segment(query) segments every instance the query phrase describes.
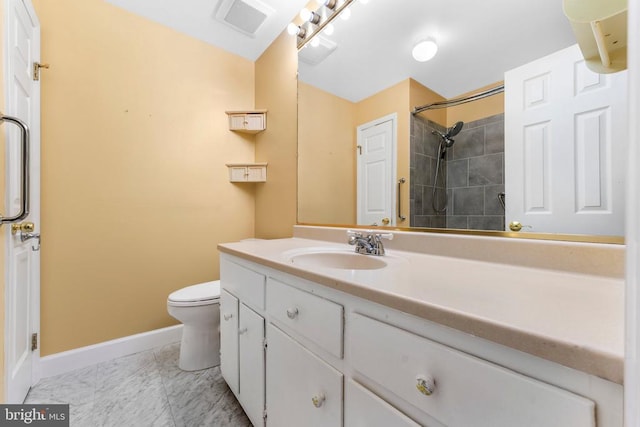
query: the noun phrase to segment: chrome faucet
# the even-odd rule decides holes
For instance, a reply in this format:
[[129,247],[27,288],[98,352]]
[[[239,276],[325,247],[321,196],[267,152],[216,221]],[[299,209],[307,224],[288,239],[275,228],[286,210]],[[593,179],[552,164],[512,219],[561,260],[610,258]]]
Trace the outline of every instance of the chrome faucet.
[[381,256],[385,254],[385,250],[382,241],[383,238],[390,240],[394,239],[392,233],[377,233],[371,230],[363,232],[358,232],[351,230],[347,231],[348,241],[349,245],[355,245],[355,251],[360,254]]

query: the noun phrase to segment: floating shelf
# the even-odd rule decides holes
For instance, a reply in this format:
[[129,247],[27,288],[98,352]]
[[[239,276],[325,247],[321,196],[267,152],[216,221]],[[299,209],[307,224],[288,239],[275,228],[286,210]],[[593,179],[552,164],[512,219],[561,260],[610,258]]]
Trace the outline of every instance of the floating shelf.
[[570,22],[587,65],[594,72],[603,74],[616,72],[627,68],[627,0],[563,0],[563,6],[564,12]]
[[226,165],[229,169],[229,178],[230,182],[266,182],[267,176],[267,163],[227,163]]
[[239,111],[226,111],[226,113],[229,117],[229,129],[232,131],[254,134],[266,130],[266,116],[267,110],[241,110]]

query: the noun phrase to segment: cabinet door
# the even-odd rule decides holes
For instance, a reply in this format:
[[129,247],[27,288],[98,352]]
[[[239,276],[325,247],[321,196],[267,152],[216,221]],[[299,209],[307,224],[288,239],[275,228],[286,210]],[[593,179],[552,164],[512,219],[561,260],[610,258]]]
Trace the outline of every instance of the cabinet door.
[[230,115],[229,118],[229,125],[231,130],[244,130],[246,125],[245,115],[243,114],[236,114],[234,115]]
[[246,167],[230,167],[229,171],[230,173],[230,181],[235,182],[242,182],[247,181],[248,176]]
[[264,114],[246,114],[244,124],[246,130],[257,131],[264,130]]
[[262,166],[247,166],[247,180],[251,182],[262,182],[266,181],[266,167]]
[[263,413],[265,404],[265,369],[264,346],[264,319],[244,304],[240,303],[239,332],[240,390],[240,400],[245,411],[252,423],[256,427],[264,425]]
[[267,408],[269,425],[281,427],[294,426],[321,427],[342,426],[343,375],[306,349],[272,324],[268,324],[267,329],[268,346],[267,355]]
[[238,299],[223,289],[220,298],[220,351],[221,355],[220,362],[220,367],[222,375],[225,380],[234,393],[238,396],[239,390],[239,362],[238,353],[239,349],[238,342]]

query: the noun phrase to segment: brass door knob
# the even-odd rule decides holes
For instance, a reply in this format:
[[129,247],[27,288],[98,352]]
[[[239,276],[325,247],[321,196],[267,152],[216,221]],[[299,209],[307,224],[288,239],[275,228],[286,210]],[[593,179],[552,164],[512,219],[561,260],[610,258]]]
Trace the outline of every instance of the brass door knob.
[[381,220],[381,221],[383,225],[389,225],[390,223],[390,219],[387,217],[386,217]]
[[523,227],[521,223],[517,221],[511,221],[509,225],[510,230],[514,232],[519,232]]
[[21,223],[12,223],[11,228],[12,234],[16,234],[18,231],[26,233],[30,233],[34,231],[35,229],[35,224],[32,222],[25,222]]

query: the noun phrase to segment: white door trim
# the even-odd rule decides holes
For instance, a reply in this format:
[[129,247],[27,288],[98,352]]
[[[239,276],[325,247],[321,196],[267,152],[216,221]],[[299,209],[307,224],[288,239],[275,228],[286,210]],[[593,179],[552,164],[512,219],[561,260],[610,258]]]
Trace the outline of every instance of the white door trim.
[[[363,130],[388,121],[392,122],[391,158],[392,170],[391,195],[392,199],[391,215],[390,217],[391,221],[390,226],[395,226],[397,222],[397,188],[396,184],[397,180],[397,113],[393,113],[379,118],[361,125],[357,126],[357,145],[362,147],[361,134]],[[357,223],[359,223],[360,212],[360,208],[362,201],[362,195],[359,189],[359,185],[358,181],[360,173],[359,167],[360,163],[358,157],[356,177],[356,183],[357,205],[356,211]]]
[[640,163],[640,121],[634,119],[640,114],[640,0],[628,0],[628,44],[627,48],[629,80],[629,133],[628,170],[626,230],[626,244],[625,323],[625,366],[624,389],[624,418],[626,427],[640,427],[640,284],[640,194],[640,171],[636,168]]

